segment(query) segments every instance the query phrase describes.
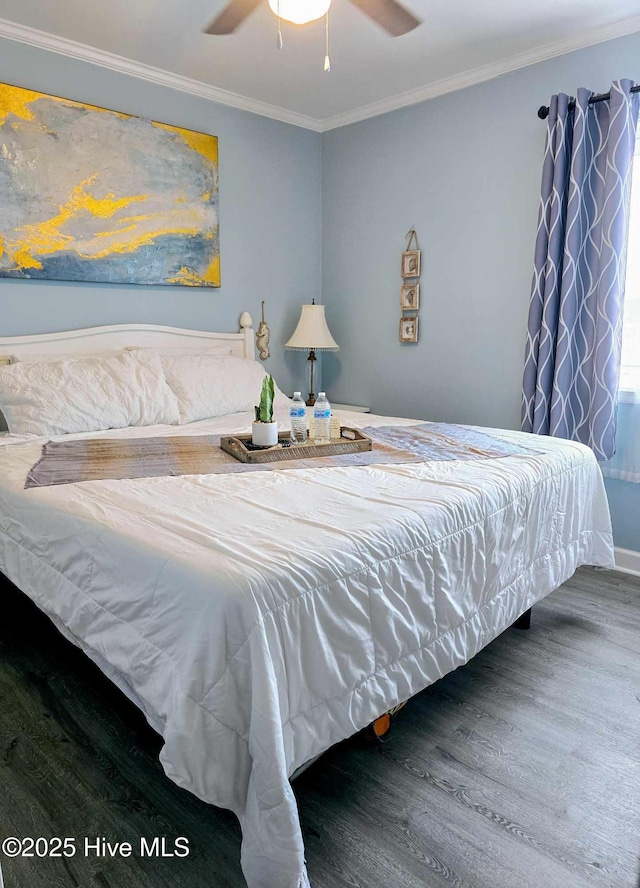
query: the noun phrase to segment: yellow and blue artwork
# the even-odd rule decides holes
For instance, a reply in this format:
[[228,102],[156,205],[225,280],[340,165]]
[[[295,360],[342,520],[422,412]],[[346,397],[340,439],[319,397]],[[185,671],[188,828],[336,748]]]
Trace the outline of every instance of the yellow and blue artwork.
[[216,137],[0,83],[0,277],[70,281],[220,287],[218,200],[218,145]]

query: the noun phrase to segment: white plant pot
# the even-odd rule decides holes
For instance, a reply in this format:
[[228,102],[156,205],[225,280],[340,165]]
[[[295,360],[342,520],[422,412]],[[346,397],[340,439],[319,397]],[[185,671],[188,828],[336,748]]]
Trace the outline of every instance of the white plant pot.
[[278,423],[274,421],[269,423],[259,422],[254,421],[252,425],[252,441],[254,445],[263,447],[274,446],[278,443]]

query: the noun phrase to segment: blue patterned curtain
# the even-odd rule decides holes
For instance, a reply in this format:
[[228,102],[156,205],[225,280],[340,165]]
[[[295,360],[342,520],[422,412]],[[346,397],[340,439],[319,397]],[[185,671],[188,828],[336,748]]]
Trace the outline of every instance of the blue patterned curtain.
[[633,81],[621,80],[613,83],[610,100],[589,105],[590,91],[579,89],[574,108],[565,94],[553,96],[550,105],[527,339],[523,388],[522,428],[526,431],[580,441],[590,446],[601,461],[615,454],[616,415],[631,178],[640,95],[630,93]]

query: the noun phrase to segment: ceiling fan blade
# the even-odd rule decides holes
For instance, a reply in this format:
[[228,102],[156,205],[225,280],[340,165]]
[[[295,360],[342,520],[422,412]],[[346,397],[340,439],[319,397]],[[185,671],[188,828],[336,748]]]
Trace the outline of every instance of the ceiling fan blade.
[[421,20],[417,18],[395,0],[351,0],[357,7],[376,22],[392,36],[400,36],[409,32],[421,24]]
[[231,34],[244,20],[248,16],[253,12],[256,7],[260,4],[261,0],[231,0],[218,16],[214,19],[208,27],[204,29],[204,33],[212,35],[220,35]]

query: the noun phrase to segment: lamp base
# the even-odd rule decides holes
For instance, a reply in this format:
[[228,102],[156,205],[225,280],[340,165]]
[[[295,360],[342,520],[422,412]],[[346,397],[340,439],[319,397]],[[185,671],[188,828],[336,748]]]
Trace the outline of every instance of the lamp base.
[[310,381],[310,389],[308,398],[306,402],[306,406],[310,407],[314,406],[316,399],[314,391],[314,368],[317,360],[314,349],[311,349],[308,357]]

